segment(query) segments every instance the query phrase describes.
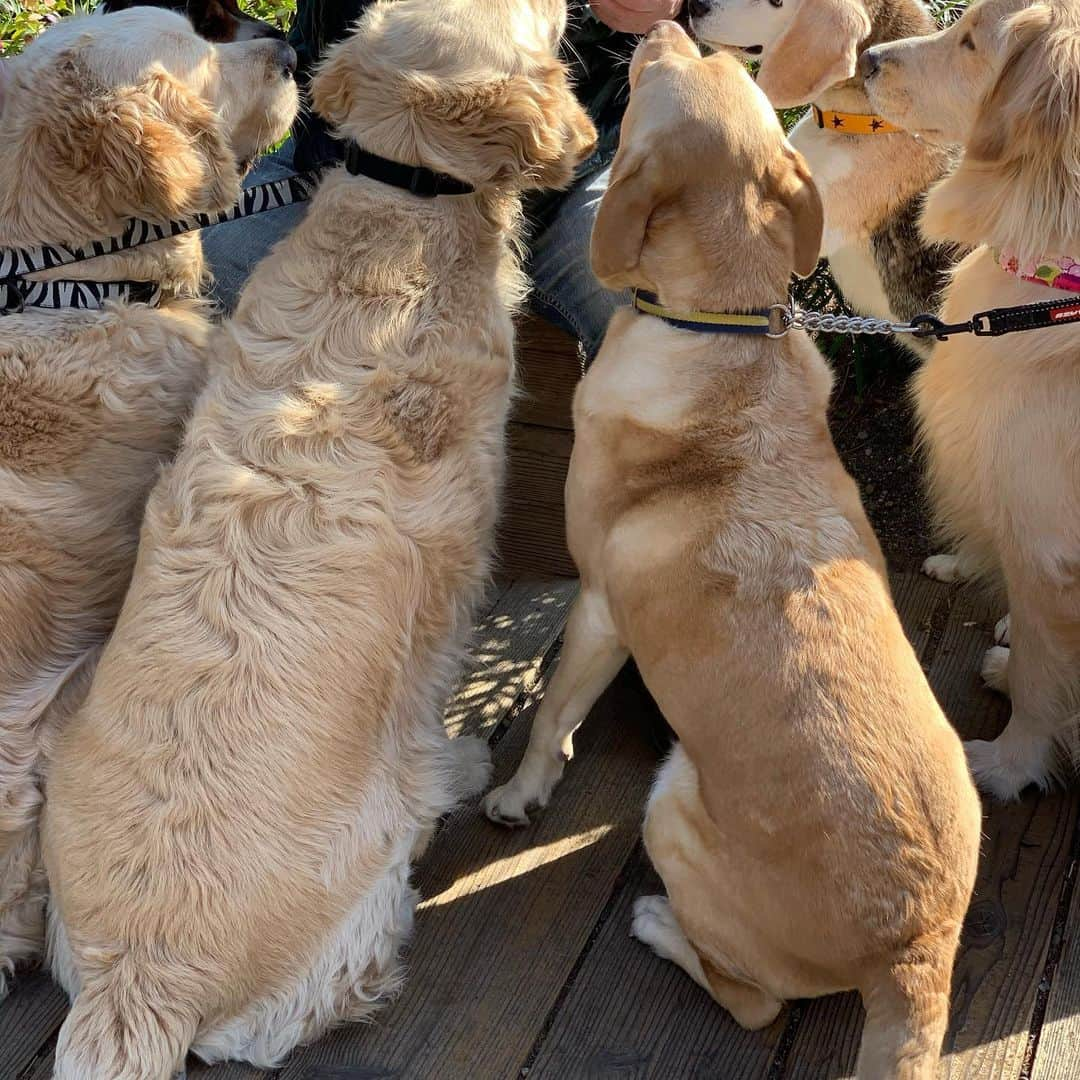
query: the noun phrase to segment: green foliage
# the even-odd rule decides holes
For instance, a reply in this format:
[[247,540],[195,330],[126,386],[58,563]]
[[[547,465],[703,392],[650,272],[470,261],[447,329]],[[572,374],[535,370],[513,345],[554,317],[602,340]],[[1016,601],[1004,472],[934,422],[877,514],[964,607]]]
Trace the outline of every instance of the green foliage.
[[[49,25],[65,15],[88,10],[95,6],[96,0],[0,0],[0,55],[13,55],[21,51],[29,41]],[[295,10],[296,0],[241,0],[241,7],[256,17],[286,29]]]

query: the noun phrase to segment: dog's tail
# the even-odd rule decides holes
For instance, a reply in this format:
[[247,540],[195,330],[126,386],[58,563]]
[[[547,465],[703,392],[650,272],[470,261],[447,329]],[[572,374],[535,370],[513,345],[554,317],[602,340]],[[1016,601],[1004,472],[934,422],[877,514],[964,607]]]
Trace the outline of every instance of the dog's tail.
[[168,1080],[182,1070],[187,1051],[197,1032],[198,1020],[191,996],[175,985],[174,973],[130,952],[86,979],[63,1026],[57,1044],[54,1080]]
[[959,932],[953,935],[915,941],[878,977],[864,985],[863,994],[866,1016],[856,1075],[861,1080],[933,1080],[948,1024],[951,977]]

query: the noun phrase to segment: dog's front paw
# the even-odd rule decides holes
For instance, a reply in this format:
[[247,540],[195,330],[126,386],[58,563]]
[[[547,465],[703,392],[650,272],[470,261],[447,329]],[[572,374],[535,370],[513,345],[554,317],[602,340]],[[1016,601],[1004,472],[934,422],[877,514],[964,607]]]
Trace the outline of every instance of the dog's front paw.
[[949,584],[959,583],[967,579],[963,571],[963,563],[959,556],[948,554],[939,554],[927,558],[922,565],[922,570],[925,575],[935,580]]
[[994,641],[996,645],[1008,647],[1010,644],[1010,626],[1011,624],[1010,615],[1006,614],[1003,618],[998,621],[995,626],[994,637]]
[[1000,802],[1016,801],[1027,787],[1034,785],[1044,790],[1048,788],[1051,779],[1046,754],[1053,751],[1049,740],[1031,739],[1018,743],[1014,740],[1007,749],[1003,750],[1000,739],[993,741],[974,740],[963,743],[970,771],[977,787]]
[[1008,666],[1010,654],[1010,648],[999,646],[993,646],[985,652],[981,668],[981,675],[986,685],[991,689],[1009,695]]
[[484,813],[493,823],[508,827],[524,827],[529,825],[528,809],[542,805],[539,801],[530,797],[516,782],[512,780],[506,784],[494,789],[488,793],[483,802]]
[[487,788],[490,783],[493,770],[490,754],[490,748],[485,740],[472,736],[459,736],[451,741],[457,757],[457,766],[458,770],[457,785],[461,799],[471,799]]

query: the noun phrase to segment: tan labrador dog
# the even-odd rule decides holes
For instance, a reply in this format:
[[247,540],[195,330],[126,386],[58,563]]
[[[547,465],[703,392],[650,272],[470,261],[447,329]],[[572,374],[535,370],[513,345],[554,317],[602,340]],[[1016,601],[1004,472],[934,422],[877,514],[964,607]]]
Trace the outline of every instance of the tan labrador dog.
[[[1064,325],[1005,337],[954,337],[939,344],[915,381],[915,397],[927,461],[930,493],[942,535],[956,552],[927,560],[926,572],[945,580],[974,577],[1005,586],[1010,614],[982,668],[988,684],[1012,695],[1012,720],[998,739],[967,744],[972,770],[980,786],[1000,799],[1013,799],[1031,783],[1044,787],[1076,767],[1080,715],[1080,325]],[[1056,301],[1063,312],[1080,308],[1076,271],[1066,278],[1038,268],[1080,264],[1080,2],[1060,0],[1030,6],[1022,0],[984,0],[944,33],[872,49],[862,59],[872,97],[882,111],[930,138],[965,142],[964,157],[956,171],[931,192],[924,219],[924,232],[978,246],[959,266],[949,286],[942,318],[953,323],[996,308]]]
[[[918,228],[927,188],[944,174],[952,158],[950,149],[897,129],[850,133],[850,126],[873,121],[875,115],[856,65],[861,48],[934,30],[934,22],[921,0],[789,0],[785,3],[764,3],[759,0],[697,0],[692,31],[704,43],[761,59],[757,83],[777,109],[811,103],[823,110],[821,124],[812,110],[791,130],[791,144],[808,160],[826,212],[822,251],[847,302],[860,313],[903,322],[920,313],[938,311],[948,274],[957,257],[956,245],[925,241]],[[905,343],[925,357],[932,342],[906,338]]]
[[[614,316],[603,347],[575,398],[575,445],[567,491],[569,543],[583,579],[559,663],[517,776],[486,799],[493,820],[525,825],[527,808],[545,805],[572,751],[572,733],[630,653],[680,740],[653,787],[644,840],[671,898],[644,897],[636,905],[634,933],[680,965],[745,1027],[760,1028],[775,1019],[783,1000],[858,988],[868,1011],[858,1076],[931,1078],[947,1024],[951,969],[979,858],[980,809],[958,739],[935,701],[893,608],[878,545],[825,426],[831,376],[821,355],[801,332],[782,339],[691,332],[628,309]],[[737,60],[722,54],[705,59],[676,24],[660,24],[637,50],[631,68],[631,97],[612,177],[593,234],[593,266],[605,285],[649,289],[673,312],[752,312],[784,300],[792,269],[806,274],[816,264],[823,213],[804,162],[785,140],[774,113]]]
[[132,586],[86,702],[59,739],[49,773],[43,840],[53,894],[52,968],[75,1002],[58,1038],[56,1076],[62,1080],[164,1080],[192,1048],[209,1061],[235,1057],[268,1067],[336,1022],[365,1018],[403,982],[400,956],[417,904],[409,867],[443,813],[486,784],[490,770],[485,742],[448,739],[441,717],[488,570],[503,462],[503,432],[513,385],[513,309],[525,291],[517,255],[523,189],[567,184],[596,137],[554,53],[567,20],[564,0],[399,0],[370,7],[352,36],[335,47],[312,85],[316,108],[367,152],[447,174],[472,192],[428,198],[341,167],[325,177],[302,223],[256,268],[233,318],[213,341],[217,367],[196,408],[178,457],[149,498]]
[[[204,381],[209,320],[197,298],[206,278],[198,235],[194,233],[37,275],[37,280],[148,281],[161,285],[161,304],[109,302],[101,310],[29,308],[0,318],[0,997],[4,994],[6,970],[39,954],[44,942],[45,881],[40,865],[37,828],[47,736],[72,706],[73,685],[81,687],[117,616],[132,571],[143,505],[162,467],[176,449],[194,398]],[[215,47],[197,36],[183,16],[142,7],[117,15],[66,18],[35,39],[22,55],[0,64],[0,248],[82,245],[119,234],[129,217],[158,221],[227,208],[238,196],[242,163],[287,130],[297,109],[293,51],[282,42],[256,41]]]

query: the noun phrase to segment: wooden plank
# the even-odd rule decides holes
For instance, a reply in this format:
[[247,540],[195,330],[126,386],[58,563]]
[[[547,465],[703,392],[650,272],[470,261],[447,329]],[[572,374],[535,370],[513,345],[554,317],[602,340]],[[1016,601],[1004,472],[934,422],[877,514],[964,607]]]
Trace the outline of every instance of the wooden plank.
[[784,1014],[767,1030],[753,1033],[740,1028],[724,1010],[675,965],[661,959],[629,935],[633,902],[638,896],[664,892],[663,885],[642,851],[634,862],[554,1017],[529,1068],[529,1080],[574,1080],[609,1076],[637,1080],[703,1076],[749,1080],[764,1078],[785,1025]]
[[[339,1029],[315,1046],[293,1056],[281,1074],[282,1080],[306,1080],[316,1067],[352,1065],[369,1069],[379,1076],[407,1076],[411,1079],[455,1077],[498,1080],[518,1074],[638,840],[642,806],[656,758],[605,698],[578,734],[579,753],[547,811],[528,830],[508,832],[489,824],[476,806],[455,814],[418,870],[417,883],[423,895],[404,995],[368,1026]],[[534,699],[498,744],[495,755],[497,782],[507,780],[523,753],[535,706]]]
[[527,316],[518,323],[517,354],[517,372],[520,392],[514,406],[513,417],[516,422],[572,430],[572,402],[574,393],[584,372],[584,360],[578,341],[536,316]]
[[67,997],[44,971],[34,971],[19,975],[12,991],[0,1006],[0,1078],[15,1078],[36,1059],[39,1051],[49,1040],[62,1022],[67,1011]]
[[1074,847],[1074,855],[1066,882],[1066,891],[1070,893],[1065,922],[1060,928],[1060,955],[1053,975],[1030,1080],[1065,1080],[1080,1072],[1080,888],[1076,888],[1080,864],[1080,833]]
[[534,687],[542,664],[562,630],[578,586],[576,580],[518,580],[506,590],[492,609],[479,623],[471,645],[467,668],[448,704],[444,720],[451,734],[490,734],[522,693]]
[[577,576],[577,571],[566,547],[564,490],[573,443],[572,432],[516,423],[510,425],[508,433],[508,470],[503,509],[498,528],[498,564],[503,572],[513,577],[536,577],[550,575]]
[[[1024,1060],[1032,1014],[1076,820],[1076,798],[1065,795],[1042,797],[1030,793],[1019,804],[986,806],[980,873],[954,973],[951,1022],[939,1075],[954,1080],[986,1080],[1018,1077]],[[971,589],[959,592],[930,666],[929,678],[947,714],[964,737],[993,738],[1005,724],[1009,709],[1007,701],[982,687],[977,673],[982,655],[991,642],[993,625],[1000,612]],[[809,1002],[787,1058],[786,1077],[810,1080],[853,1076],[863,1012],[855,994]]]

